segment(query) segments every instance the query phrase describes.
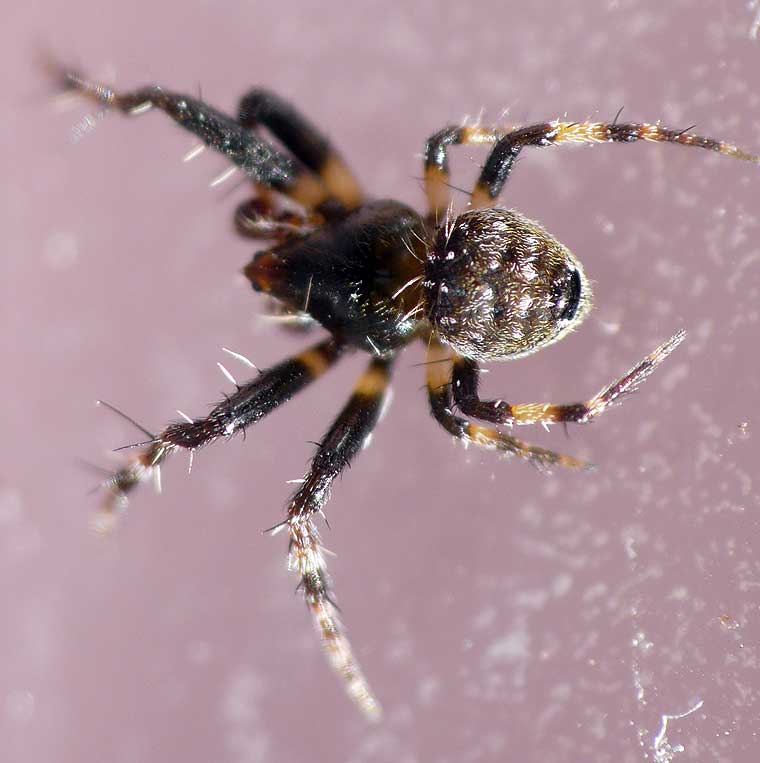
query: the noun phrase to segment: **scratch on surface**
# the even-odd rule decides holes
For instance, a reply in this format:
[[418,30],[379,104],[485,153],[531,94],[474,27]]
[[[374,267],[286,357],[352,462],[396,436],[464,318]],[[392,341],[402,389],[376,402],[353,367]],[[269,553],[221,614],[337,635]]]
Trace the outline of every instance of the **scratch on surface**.
[[699,700],[695,705],[684,713],[672,715],[664,713],[661,717],[661,727],[659,732],[653,741],[654,759],[655,763],[669,763],[673,758],[674,753],[679,752],[683,752],[685,748],[681,745],[671,746],[668,742],[666,734],[669,721],[682,719],[699,710],[704,704],[704,700]]

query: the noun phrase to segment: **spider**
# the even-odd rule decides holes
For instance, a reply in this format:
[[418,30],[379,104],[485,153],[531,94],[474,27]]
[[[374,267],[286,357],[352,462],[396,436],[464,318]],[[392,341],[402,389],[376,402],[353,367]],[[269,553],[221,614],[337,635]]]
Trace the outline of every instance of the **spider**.
[[[576,143],[631,143],[640,140],[693,146],[759,164],[760,158],[723,142],[653,124],[551,121],[510,129],[450,125],[428,138],[424,152],[424,182],[429,211],[425,216],[394,200],[367,200],[344,160],[323,135],[288,103],[269,91],[254,88],[241,99],[237,119],[221,113],[203,101],[154,86],[123,93],[62,68],[55,69],[60,86],[130,115],[157,108],[243,171],[254,187],[253,197],[238,207],[234,221],[240,235],[275,242],[255,255],[243,270],[255,290],[272,296],[288,314],[307,316],[329,332],[325,339],[254,377],[201,417],[172,422],[138,447],[126,464],[106,479],[98,526],[108,529],[136,486],[160,475],[161,464],[179,449],[190,452],[248,428],[317,379],[349,351],[366,352],[370,358],[347,403],[321,441],[300,485],[287,505],[286,518],[272,530],[285,532],[289,540],[289,568],[295,572],[329,659],[350,696],[369,719],[379,718],[381,709],[352,652],[333,599],[316,519],[322,514],[334,480],[361,450],[381,415],[395,360],[404,347],[418,338],[427,344],[427,387],[431,414],[453,437],[521,458],[546,471],[555,466],[584,469],[586,462],[526,443],[512,435],[513,426],[562,422],[589,423],[633,390],[685,339],[681,329],[620,378],[586,401],[572,404],[531,403],[514,405],[502,400],[481,400],[478,389],[479,362],[525,357],[561,339],[582,322],[591,308],[591,288],[578,259],[536,222],[495,205],[522,149]],[[456,216],[451,205],[447,151],[451,145],[491,145],[466,211]],[[279,140],[283,151],[259,135],[263,127]]]

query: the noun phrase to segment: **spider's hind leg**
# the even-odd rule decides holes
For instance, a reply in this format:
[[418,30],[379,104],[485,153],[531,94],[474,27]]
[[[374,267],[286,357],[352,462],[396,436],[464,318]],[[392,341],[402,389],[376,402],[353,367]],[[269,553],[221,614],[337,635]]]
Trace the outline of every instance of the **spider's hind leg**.
[[685,339],[685,332],[681,330],[658,347],[619,379],[613,382],[587,401],[570,404],[535,403],[512,405],[502,400],[485,401],[480,399],[478,392],[478,367],[474,361],[458,356],[454,356],[452,381],[454,401],[464,414],[496,424],[545,424],[561,422],[589,423],[614,404],[621,402],[623,397],[635,391],[655,369]]
[[275,529],[287,528],[290,538],[289,566],[300,575],[302,589],[331,664],[344,682],[347,692],[369,719],[378,719],[380,708],[354,657],[330,593],[331,586],[324,559],[324,552],[314,520],[317,513],[321,514],[329,496],[332,483],[363,447],[381,414],[390,379],[393,356],[373,359],[359,380],[349,401],[322,440],[302,484],[288,505],[287,519]]
[[429,347],[427,359],[427,384],[431,411],[434,417],[445,430],[466,443],[473,443],[484,448],[498,450],[524,459],[543,471],[549,471],[554,466],[576,469],[589,468],[589,464],[581,460],[549,450],[531,445],[519,439],[493,428],[474,423],[453,413],[454,397],[452,390],[452,351],[433,338]]

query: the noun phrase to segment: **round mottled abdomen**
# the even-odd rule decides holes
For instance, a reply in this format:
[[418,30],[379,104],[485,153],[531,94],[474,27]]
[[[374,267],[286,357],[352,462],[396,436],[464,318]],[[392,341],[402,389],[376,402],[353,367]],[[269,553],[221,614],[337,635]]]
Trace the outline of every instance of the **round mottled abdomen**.
[[531,353],[559,339],[583,320],[591,305],[591,291],[580,264],[573,254],[537,223],[512,210],[496,209],[479,209],[464,213],[438,231],[434,249],[428,254],[423,285],[428,318],[440,338],[463,356],[478,360],[509,359]]

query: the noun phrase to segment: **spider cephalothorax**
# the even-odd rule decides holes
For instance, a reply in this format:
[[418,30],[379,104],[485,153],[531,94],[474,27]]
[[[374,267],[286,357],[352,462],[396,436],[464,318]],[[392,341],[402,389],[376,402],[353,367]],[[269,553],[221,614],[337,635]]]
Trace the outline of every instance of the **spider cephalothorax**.
[[583,320],[591,306],[590,288],[580,264],[570,251],[534,222],[514,210],[487,208],[466,212],[438,231],[434,247],[428,255],[423,284],[428,317],[438,336],[459,354],[477,360],[497,360],[514,358],[531,353],[559,339]]
[[[448,126],[431,137],[425,145],[425,183],[429,207],[426,218],[396,201],[367,201],[344,161],[324,137],[290,105],[268,91],[252,90],[242,99],[237,120],[221,113],[197,99],[153,86],[122,94],[69,72],[55,70],[62,86],[130,114],[158,108],[230,161],[254,184],[255,196],[239,207],[235,219],[238,232],[251,239],[274,239],[276,245],[257,254],[244,270],[255,289],[275,297],[287,311],[308,314],[329,332],[328,337],[239,386],[205,416],[176,421],[148,439],[126,465],[107,480],[98,526],[107,529],[135,486],[159,474],[162,461],[180,449],[191,451],[246,429],[323,374],[349,350],[367,351],[371,357],[349,400],[319,443],[316,454],[277,529],[289,534],[290,566],[296,573],[331,662],[360,708],[371,718],[379,717],[379,706],[353,656],[334,604],[316,522],[328,499],[332,483],[363,447],[379,418],[397,353],[416,337],[428,345],[427,386],[431,413],[442,427],[457,438],[522,458],[545,470],[555,465],[583,469],[585,462],[528,444],[510,434],[512,424],[590,421],[641,383],[683,339],[684,331],[677,332],[622,377],[585,402],[561,405],[546,403],[513,405],[503,400],[482,400],[478,392],[478,361],[519,357],[554,342],[580,323],[590,308],[590,288],[577,259],[542,228],[515,211],[493,208],[522,147],[581,142],[661,141],[699,147],[758,164],[760,159],[722,142],[649,124],[545,122],[511,130]],[[493,144],[471,196],[469,210],[451,222],[447,149],[453,144]],[[255,132],[260,125],[270,130],[287,151],[280,150]],[[287,197],[301,212],[280,209],[275,193]]]

